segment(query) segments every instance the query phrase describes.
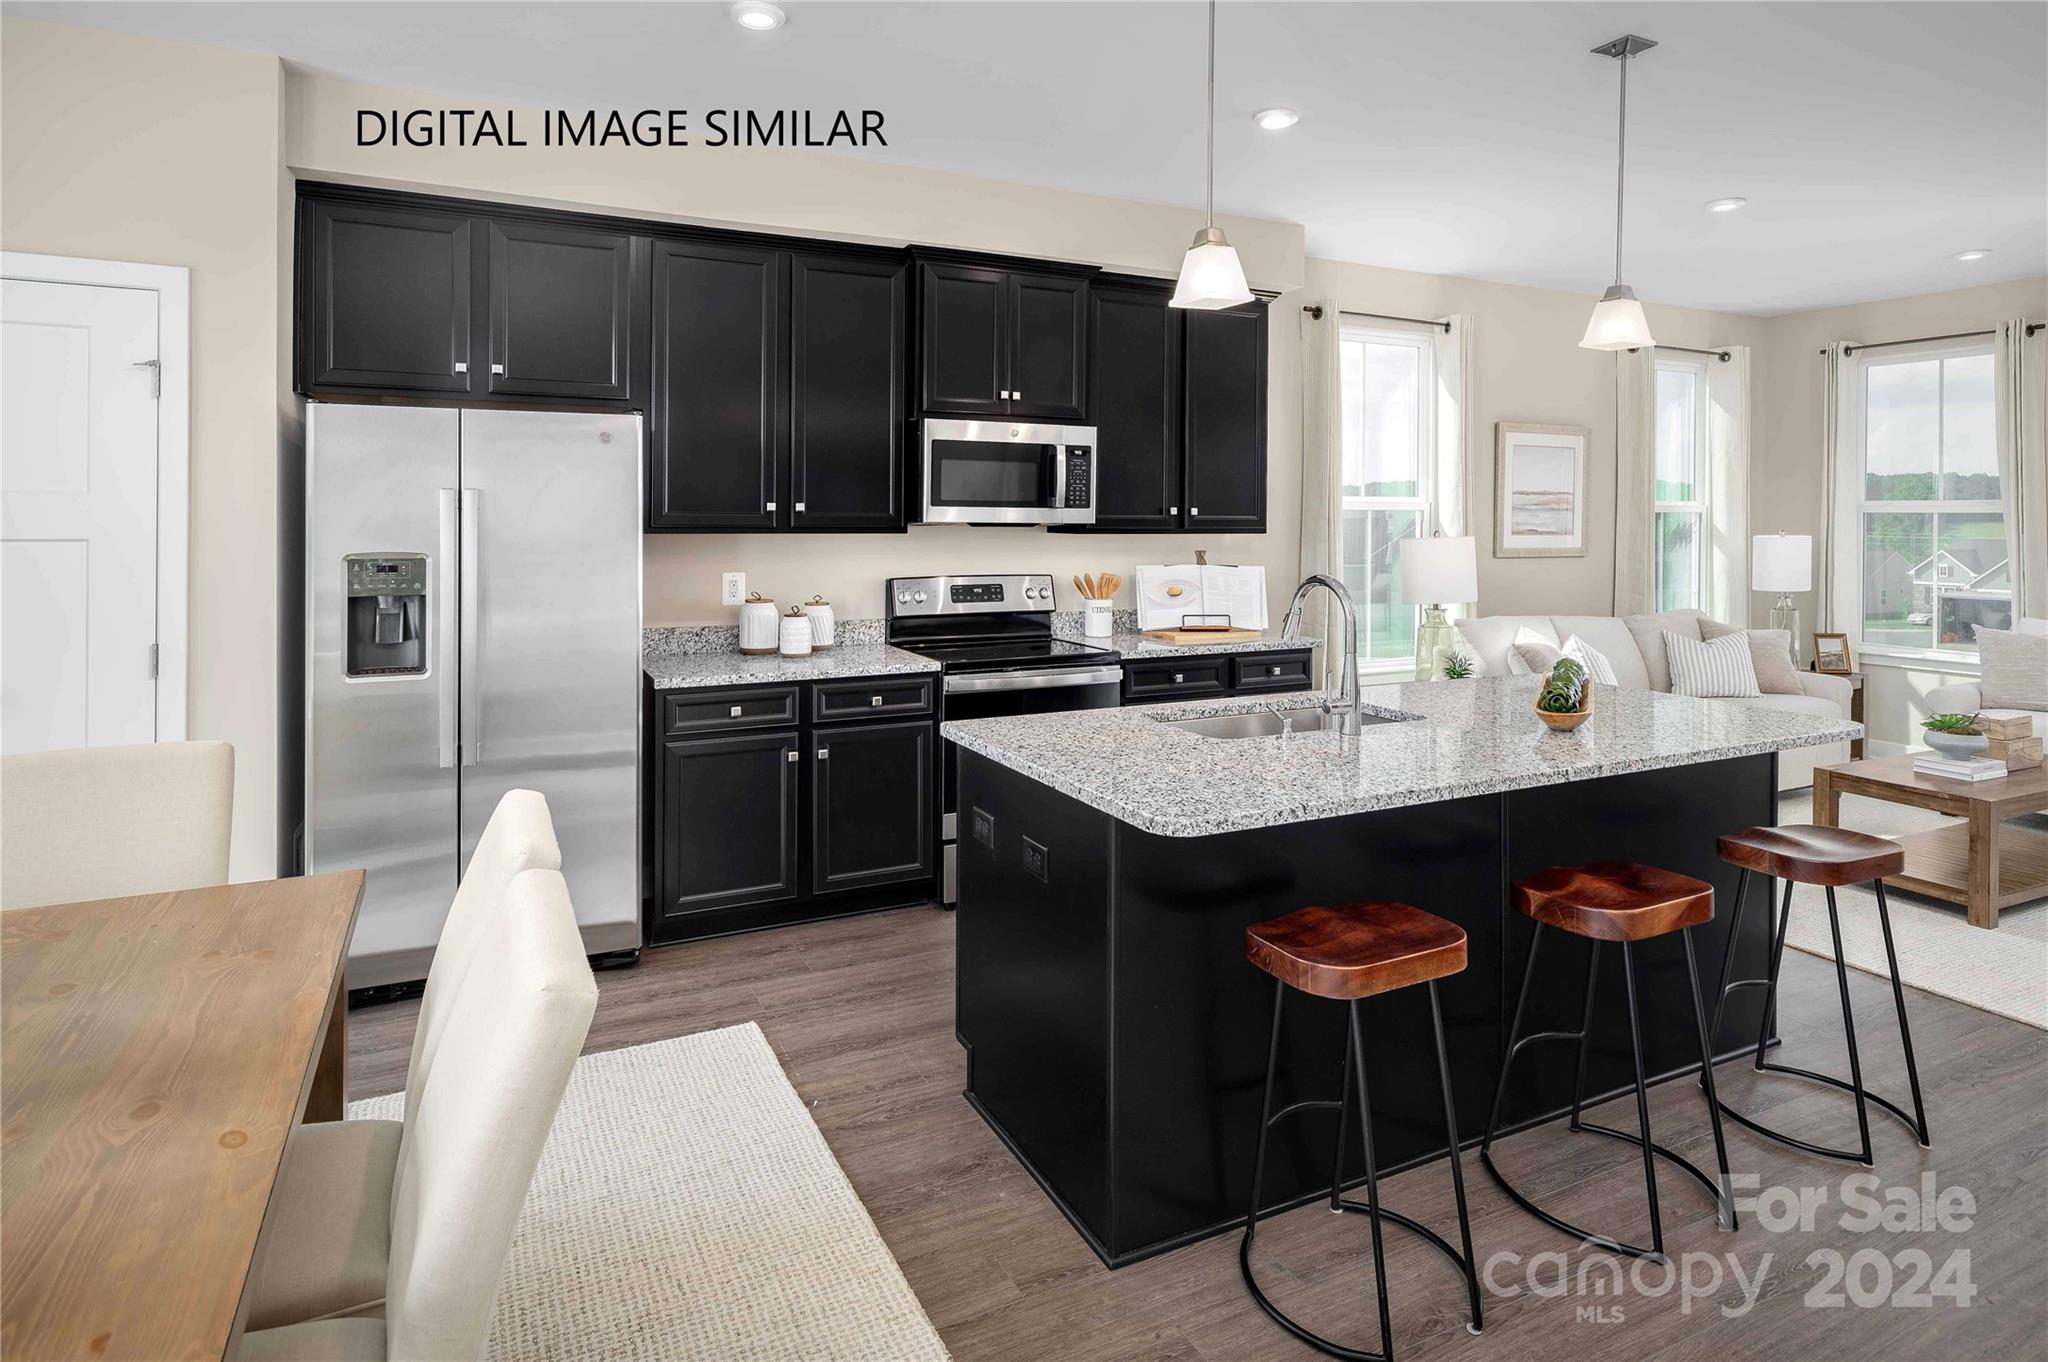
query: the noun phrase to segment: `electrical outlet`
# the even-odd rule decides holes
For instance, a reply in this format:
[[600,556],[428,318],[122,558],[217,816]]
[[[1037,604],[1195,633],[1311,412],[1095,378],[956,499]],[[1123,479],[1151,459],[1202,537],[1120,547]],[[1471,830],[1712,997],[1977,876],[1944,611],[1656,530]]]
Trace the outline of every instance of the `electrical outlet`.
[[727,606],[737,606],[744,603],[746,596],[746,576],[744,572],[723,573],[721,603]]
[[1047,849],[1028,837],[1021,839],[1022,861],[1025,871],[1043,882],[1048,882]]
[[972,838],[991,850],[995,849],[995,821],[993,815],[977,807],[971,809],[972,829]]

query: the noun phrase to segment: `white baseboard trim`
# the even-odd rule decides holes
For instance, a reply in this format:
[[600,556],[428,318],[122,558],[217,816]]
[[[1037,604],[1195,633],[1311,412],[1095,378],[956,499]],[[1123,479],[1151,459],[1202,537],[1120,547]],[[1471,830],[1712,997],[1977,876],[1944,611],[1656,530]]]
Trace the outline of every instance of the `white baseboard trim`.
[[1866,755],[1872,757],[1899,755],[1914,750],[1906,744],[1884,740],[1866,739],[1865,746]]

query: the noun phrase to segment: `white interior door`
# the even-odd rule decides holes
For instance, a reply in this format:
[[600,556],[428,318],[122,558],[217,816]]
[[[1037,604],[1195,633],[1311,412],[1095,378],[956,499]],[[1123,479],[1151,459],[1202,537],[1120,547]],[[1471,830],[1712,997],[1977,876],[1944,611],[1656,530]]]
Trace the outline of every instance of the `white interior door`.
[[159,297],[153,290],[9,279],[0,298],[0,751],[11,752],[154,741],[157,735],[153,646],[156,641]]

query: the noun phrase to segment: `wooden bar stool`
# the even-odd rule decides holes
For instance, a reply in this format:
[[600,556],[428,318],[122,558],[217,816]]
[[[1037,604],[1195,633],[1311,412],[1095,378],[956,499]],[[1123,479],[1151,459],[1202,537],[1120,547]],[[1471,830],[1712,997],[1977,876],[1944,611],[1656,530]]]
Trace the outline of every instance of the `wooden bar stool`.
[[[1874,1102],[1912,1129],[1921,1147],[1931,1147],[1882,878],[1904,871],[1904,850],[1895,841],[1851,830],[1813,825],[1789,825],[1778,827],[1753,827],[1719,838],[1720,858],[1740,868],[1735,904],[1710,1036],[1717,1035],[1727,996],[1738,988],[1763,987],[1768,991],[1753,1063],[1754,1070],[1788,1075],[1846,1090],[1855,1096],[1861,1151],[1832,1148],[1802,1140],[1767,1127],[1727,1105],[1719,1104],[1729,1117],[1767,1139],[1819,1156],[1875,1166],[1866,1104]],[[1825,887],[1850,1069],[1850,1080],[1765,1060],[1765,1046],[1773,1017],[1794,883]],[[1864,1088],[1834,887],[1868,880],[1875,892],[1914,1108],[1911,1118],[1893,1102]],[[1783,904],[1774,937],[1767,938],[1768,977],[1732,980],[1733,950],[1751,871],[1785,880]]]
[[[1721,1224],[1732,1232],[1736,1218],[1719,1106],[1714,1097],[1711,1053],[1691,929],[1713,918],[1713,887],[1678,873],[1628,862],[1601,862],[1577,867],[1553,867],[1513,885],[1514,907],[1536,923],[1492,1109],[1480,1148],[1480,1160],[1495,1182],[1522,1208],[1557,1229],[1608,1250],[1657,1261],[1664,1260],[1661,1218],[1653,1156],[1662,1156],[1690,1174],[1716,1196]],[[1522,1047],[1541,1040],[1576,1040],[1580,1051],[1568,1128],[1611,1137],[1640,1147],[1652,1233],[1650,1248],[1644,1248],[1577,1226],[1541,1208],[1513,1187],[1495,1166],[1490,1154],[1513,1061]],[[1719,1183],[1682,1156],[1654,1142],[1650,1128],[1633,953],[1635,943],[1676,932],[1682,935],[1702,1056],[1702,1069],[1720,1174]],[[1639,1135],[1585,1121],[1581,1117],[1600,948],[1604,942],[1620,942],[1626,983]],[[1521,1029],[1541,945],[1547,927],[1585,938],[1590,942],[1581,1028],[1576,1032],[1548,1031],[1522,1036]]]
[[[1294,1337],[1329,1355],[1358,1362],[1386,1362],[1393,1350],[1381,1226],[1383,1218],[1409,1229],[1443,1251],[1464,1273],[1471,1313],[1468,1331],[1480,1334],[1483,1322],[1458,1145],[1457,1127],[1436,980],[1466,967],[1466,933],[1454,924],[1403,903],[1369,902],[1335,907],[1309,907],[1247,929],[1247,958],[1276,979],[1274,1011],[1249,1211],[1239,1253],[1242,1277],[1255,1302]],[[1365,1213],[1370,1221],[1381,1340],[1379,1353],[1353,1349],[1323,1338],[1291,1319],[1266,1298],[1251,1269],[1250,1252],[1260,1213],[1260,1194],[1268,1131],[1280,1120],[1302,1111],[1334,1108],[1340,1113],[1330,1196],[1331,1211]],[[1357,1000],[1419,983],[1428,985],[1462,1253],[1429,1227],[1379,1205],[1370,1102]],[[1339,1099],[1298,1101],[1276,1114],[1272,1109],[1284,1001],[1288,988],[1347,1003],[1344,1076]],[[1353,1075],[1358,1084],[1365,1157],[1367,1203],[1343,1199],[1343,1159]]]

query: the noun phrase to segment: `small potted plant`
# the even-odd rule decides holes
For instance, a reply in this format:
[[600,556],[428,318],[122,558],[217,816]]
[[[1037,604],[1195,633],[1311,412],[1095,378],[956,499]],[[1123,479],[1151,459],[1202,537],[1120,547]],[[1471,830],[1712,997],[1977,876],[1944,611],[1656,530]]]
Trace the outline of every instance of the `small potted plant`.
[[1555,732],[1573,731],[1588,719],[1592,711],[1592,688],[1587,684],[1585,668],[1572,658],[1560,658],[1548,674],[1535,700],[1535,709],[1540,719]]
[[1989,737],[1978,731],[1978,716],[1944,712],[1922,721],[1928,745],[1944,756],[1954,759],[1970,758],[1983,752],[1989,747]]
[[1441,674],[1444,679],[1470,679],[1474,674],[1474,660],[1471,655],[1462,651],[1454,650],[1443,653]]

